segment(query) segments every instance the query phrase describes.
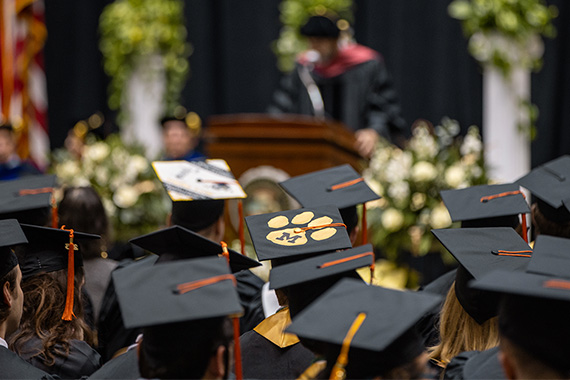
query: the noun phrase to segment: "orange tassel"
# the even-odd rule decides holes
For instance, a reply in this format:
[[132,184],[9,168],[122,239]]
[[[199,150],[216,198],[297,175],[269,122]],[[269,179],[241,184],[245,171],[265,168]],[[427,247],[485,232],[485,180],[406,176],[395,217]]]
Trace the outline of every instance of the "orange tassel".
[[239,317],[234,317],[233,320],[234,342],[234,346],[235,374],[236,380],[242,380],[243,378],[242,368],[241,351],[241,347],[239,338],[240,336]]
[[245,256],[245,247],[244,226],[243,204],[243,203],[241,199],[239,199],[238,202],[238,207],[239,227],[239,236],[241,248],[241,254]]
[[330,375],[330,380],[342,380],[346,378],[346,373],[345,368],[348,363],[348,356],[350,345],[355,335],[359,329],[366,318],[366,313],[360,313],[355,319],[349,329],[344,339],[341,347],[341,351],[333,368]]
[[74,316],[73,310],[74,300],[74,254],[75,246],[73,242],[74,233],[73,229],[65,230],[64,227],[66,226],[62,226],[62,230],[69,231],[69,239],[70,239],[68,251],[67,286],[66,302],[64,311],[62,319],[67,321],[71,321]]
[[528,236],[527,225],[526,214],[524,213],[521,214],[522,226],[522,232],[524,241],[528,244]]
[[227,247],[227,243],[226,243],[223,241],[220,242],[220,243],[222,247],[222,256],[226,258],[227,264],[230,265],[230,261],[229,254]]
[[52,191],[51,199],[51,203],[52,221],[52,228],[58,229],[58,209],[54,194]]

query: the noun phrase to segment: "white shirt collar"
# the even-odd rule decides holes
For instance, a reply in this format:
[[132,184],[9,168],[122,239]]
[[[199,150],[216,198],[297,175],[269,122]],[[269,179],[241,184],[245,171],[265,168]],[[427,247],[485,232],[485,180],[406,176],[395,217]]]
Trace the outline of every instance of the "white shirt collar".
[[2,346],[6,348],[8,348],[8,344],[7,343],[4,339],[0,337],[0,346]]

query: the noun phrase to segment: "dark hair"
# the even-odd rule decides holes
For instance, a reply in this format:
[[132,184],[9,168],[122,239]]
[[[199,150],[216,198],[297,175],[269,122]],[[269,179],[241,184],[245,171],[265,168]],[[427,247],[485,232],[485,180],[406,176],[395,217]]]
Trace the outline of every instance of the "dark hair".
[[461,224],[461,228],[470,228],[493,227],[511,227],[515,230],[520,224],[518,215],[510,215],[506,216],[494,217],[477,219],[462,221]]
[[[143,329],[143,339],[140,346],[139,367],[141,376],[145,378],[176,379],[197,379],[202,378],[207,368],[210,359],[216,352],[219,346],[226,346],[226,354],[232,338],[232,327],[228,318],[219,317],[147,327]],[[228,361],[226,356],[226,371],[229,371]]]
[[198,232],[211,226],[224,214],[225,200],[198,200],[196,201],[184,201],[172,202],[172,212],[171,221],[173,225],[178,225],[194,232]]
[[78,231],[94,234],[101,235],[101,240],[86,241],[82,245],[82,254],[85,259],[100,257],[101,248],[104,244],[109,232],[109,222],[103,205],[101,199],[96,191],[91,187],[71,187],[65,189],[63,197],[58,207],[59,219],[59,224]]
[[300,34],[309,37],[317,37],[338,38],[340,34],[340,30],[337,25],[336,21],[331,17],[317,15],[309,18],[306,23],[302,26],[300,30]]
[[[9,284],[9,291],[13,294],[16,286],[17,272],[17,267],[14,267],[5,275],[0,279],[0,285],[2,288],[7,281]],[[2,296],[0,296],[0,323],[3,323],[8,317],[10,313],[10,308],[5,305]]]
[[356,206],[348,206],[350,207],[343,208],[339,210],[344,223],[346,226],[347,233],[350,235],[354,229],[358,225],[359,217],[358,219],[358,214]]
[[69,356],[70,344],[71,339],[85,340],[90,345],[94,345],[94,336],[93,332],[84,320],[83,306],[81,297],[80,286],[84,277],[83,268],[75,268],[75,284],[73,312],[75,316],[70,322],[62,319],[66,301],[67,281],[67,270],[65,269],[53,272],[37,274],[21,282],[24,295],[24,304],[22,318],[20,324],[20,329],[11,336],[10,343],[11,348],[18,354],[23,354],[26,343],[34,337],[38,337],[42,342],[42,349],[33,354],[40,357],[47,366],[55,365],[55,356]]
[[[566,238],[570,238],[570,221],[554,221],[548,218],[543,211],[548,207],[553,208],[542,202],[543,203],[538,202],[533,205],[532,210],[532,215],[533,221],[535,225],[535,234],[538,235],[540,234],[553,236]],[[564,209],[564,206],[560,207]]]

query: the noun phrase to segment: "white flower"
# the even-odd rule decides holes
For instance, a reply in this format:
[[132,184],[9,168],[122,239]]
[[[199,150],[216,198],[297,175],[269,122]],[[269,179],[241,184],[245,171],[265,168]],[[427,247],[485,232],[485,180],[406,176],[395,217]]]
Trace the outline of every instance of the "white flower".
[[421,160],[430,159],[436,156],[438,152],[439,148],[436,140],[429,132],[426,128],[418,127],[414,129],[412,139],[410,140],[409,147],[416,153],[417,157]]
[[95,180],[98,184],[102,186],[106,185],[109,180],[109,174],[107,169],[103,166],[98,166],[95,170]]
[[412,171],[411,175],[413,180],[417,182],[421,182],[430,181],[436,178],[437,174],[437,170],[434,165],[428,162],[424,161],[419,161],[412,167]]
[[424,207],[427,198],[425,193],[415,192],[412,196],[411,208],[413,212],[414,211],[418,210]]
[[400,181],[393,184],[388,188],[387,194],[392,198],[393,198],[396,203],[398,203],[402,202],[408,198],[410,194],[410,189],[408,183],[404,181]]
[[465,180],[466,174],[464,168],[459,164],[455,164],[445,170],[445,180],[448,185],[452,188],[458,188],[461,183]]
[[139,196],[138,191],[133,187],[124,185],[118,188],[113,197],[113,201],[118,207],[123,208],[128,208],[134,206],[138,200]]
[[116,211],[116,207],[114,203],[110,199],[106,198],[102,198],[102,203],[106,212],[106,213],[109,217],[113,217],[114,216]]
[[103,142],[97,142],[89,146],[87,146],[84,152],[84,159],[91,160],[95,162],[100,162],[108,156],[110,149],[108,145]]
[[442,203],[434,208],[431,212],[429,220],[431,226],[436,229],[449,227],[452,223],[448,210]]
[[481,141],[478,136],[473,133],[468,133],[465,137],[462,144],[461,143],[460,152],[462,156],[473,154],[479,156],[482,149],[483,145]]
[[389,182],[397,182],[402,181],[408,178],[409,176],[411,165],[412,167],[413,158],[410,152],[404,152],[396,148],[393,153],[392,159],[386,165],[382,174],[385,180]]
[[147,170],[148,166],[148,161],[143,157],[139,155],[135,155],[130,158],[129,167],[132,167],[137,173],[141,173]]
[[392,232],[397,231],[403,226],[404,221],[404,217],[402,213],[398,210],[394,208],[388,208],[382,213],[381,220],[383,226],[388,232]]
[[58,177],[65,181],[68,181],[81,174],[80,168],[77,162],[72,160],[68,160],[57,166],[56,172]]

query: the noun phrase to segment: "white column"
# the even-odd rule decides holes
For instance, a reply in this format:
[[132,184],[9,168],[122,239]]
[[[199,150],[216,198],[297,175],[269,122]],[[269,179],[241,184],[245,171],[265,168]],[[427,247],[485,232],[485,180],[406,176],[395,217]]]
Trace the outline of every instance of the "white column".
[[125,143],[135,143],[144,146],[146,151],[146,157],[151,160],[156,159],[163,146],[160,120],[164,112],[164,100],[166,81],[161,56],[149,56],[141,59],[128,80],[125,90],[123,108],[127,117],[121,128],[121,135]]
[[525,108],[520,106],[521,100],[530,101],[530,71],[522,68],[513,68],[510,79],[505,78],[495,67],[485,66],[483,77],[483,134],[485,161],[489,169],[489,177],[499,182],[511,182],[528,173],[531,167],[530,150],[530,138],[528,133],[519,131],[519,122],[528,125],[528,113]]

